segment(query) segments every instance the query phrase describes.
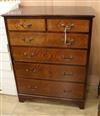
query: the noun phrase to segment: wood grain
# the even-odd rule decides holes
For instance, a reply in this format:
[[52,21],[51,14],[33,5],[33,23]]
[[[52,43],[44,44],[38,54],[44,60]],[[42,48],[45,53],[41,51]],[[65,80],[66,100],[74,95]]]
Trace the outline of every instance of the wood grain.
[[34,62],[47,63],[62,64],[67,64],[82,65],[86,65],[87,61],[86,63],[87,59],[86,61],[87,57],[87,51],[85,50],[79,50],[63,49],[58,49],[42,48],[26,47],[12,47],[12,51],[13,59],[16,61]]
[[18,85],[19,95],[20,93],[23,94],[36,95],[51,96],[61,98],[59,97],[68,98],[74,98],[83,99],[84,84],[83,86],[83,84],[67,83],[57,82],[51,81],[37,80],[21,79],[17,79],[18,83]]
[[7,19],[8,30],[26,30],[39,31],[45,31],[45,20],[43,19],[29,19],[27,18],[23,19],[19,18],[19,19],[14,18],[12,19]]
[[[71,19],[48,19],[47,26],[48,24],[48,30],[51,31],[60,32],[64,32],[64,26],[63,28],[62,24],[65,26],[71,26],[72,23],[73,25],[73,27],[69,30],[72,32],[89,32],[89,20],[85,20]],[[67,30],[68,32],[70,31],[68,30]]]
[[68,82],[66,81],[75,82],[83,82],[84,84],[85,80],[86,72],[86,68],[84,67],[74,66],[60,65],[62,66],[58,65],[43,64],[31,63],[23,63],[18,62],[14,63],[15,72],[16,76],[16,78],[20,78],[33,79],[42,79],[46,80],[59,81]]
[[10,42],[12,46],[22,46],[20,45],[25,46],[37,46],[41,47],[39,46],[44,47],[53,47],[68,48],[86,48],[87,50],[88,46],[88,35],[86,34],[71,34],[73,33],[67,34],[68,38],[68,43],[65,43],[65,40],[64,33],[40,33],[26,32],[28,33],[24,32],[9,32],[10,38]]

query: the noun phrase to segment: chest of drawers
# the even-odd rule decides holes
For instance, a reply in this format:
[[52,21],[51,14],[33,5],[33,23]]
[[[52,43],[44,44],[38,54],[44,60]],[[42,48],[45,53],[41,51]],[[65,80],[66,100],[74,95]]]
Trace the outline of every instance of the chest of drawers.
[[42,99],[57,100],[72,102],[79,106],[80,108],[84,108],[84,103],[85,103],[87,76],[89,59],[91,39],[92,27],[92,20],[94,16],[92,13],[92,9],[87,7],[77,7],[75,10],[75,7],[35,7],[31,8],[27,7],[23,7],[13,11],[4,15],[6,27],[8,38],[9,45],[12,61],[15,77],[17,88],[18,93],[19,101],[22,102],[26,100],[32,100],[38,98]]

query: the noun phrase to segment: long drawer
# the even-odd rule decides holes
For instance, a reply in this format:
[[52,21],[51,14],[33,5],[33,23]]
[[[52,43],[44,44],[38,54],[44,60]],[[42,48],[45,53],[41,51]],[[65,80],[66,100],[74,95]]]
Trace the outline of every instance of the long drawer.
[[67,25],[67,31],[70,32],[89,32],[89,20],[85,20],[75,19],[48,19],[47,23],[48,31],[63,32],[64,32],[65,25],[66,27]]
[[86,34],[67,34],[68,40],[65,44],[65,40],[64,33],[41,33],[37,32],[39,33],[27,32],[28,33],[24,32],[9,32],[10,40],[10,44],[14,46],[14,45],[17,46],[23,45],[24,46],[36,46],[51,47],[56,47],[71,48],[88,48],[88,35]]
[[58,98],[60,97],[68,99],[67,98],[83,99],[84,95],[83,97],[84,93],[84,86],[83,84],[67,83],[57,82],[51,81],[37,80],[21,79],[17,78],[17,81],[19,94],[23,94],[34,95],[49,96],[54,97],[58,97]]
[[16,77],[17,78],[37,79],[53,80],[62,81],[78,82],[84,82],[85,80],[86,73],[86,69],[85,67],[75,66],[59,65],[42,64],[32,63],[34,64],[30,63],[24,63],[16,62],[15,61],[14,66]]
[[81,65],[86,65],[87,61],[87,51],[85,50],[79,50],[63,49],[58,49],[42,48],[26,47],[13,47],[11,48],[12,50],[13,59],[16,61],[34,62],[50,63],[68,64]]
[[12,18],[14,19],[7,19],[8,30],[20,30],[27,31],[25,30],[30,31],[45,31],[45,20],[43,19],[32,19],[28,18],[20,19],[22,18],[16,19]]

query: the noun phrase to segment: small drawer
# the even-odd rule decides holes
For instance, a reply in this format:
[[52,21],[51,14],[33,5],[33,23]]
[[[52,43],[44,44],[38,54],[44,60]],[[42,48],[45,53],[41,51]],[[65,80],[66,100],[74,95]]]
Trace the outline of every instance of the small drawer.
[[70,83],[50,81],[39,80],[35,80],[21,79],[17,78],[17,82],[19,94],[24,94],[33,95],[37,95],[48,96],[52,97],[65,98],[73,98],[77,99],[75,98],[83,99],[84,95],[83,96],[84,92],[84,85],[82,84]]
[[64,32],[65,26],[67,28],[67,32],[89,32],[89,20],[85,20],[73,19],[48,19],[47,23],[48,27],[48,31],[49,31]]
[[42,64],[32,63],[34,64],[30,63],[22,63],[16,62],[15,64],[14,62],[15,74],[16,74],[16,78],[23,78],[32,79],[30,78],[34,79],[38,79],[53,80],[62,81],[66,82],[64,81],[77,82],[84,82],[85,80],[86,72],[86,68],[84,67],[74,66],[58,65]]
[[64,49],[58,49],[42,48],[26,47],[12,47],[12,52],[13,58],[15,61],[19,61],[34,62],[50,63],[65,64],[83,65],[86,65],[87,59],[87,51],[85,50],[80,50]]
[[7,19],[8,30],[21,30],[34,31],[45,31],[45,20],[43,19]]
[[63,34],[61,33],[40,33],[26,32],[28,33],[22,32],[9,32],[10,40],[11,45],[14,46],[22,46],[20,45],[27,46],[36,46],[51,47],[59,47],[63,48],[61,47],[66,48],[86,48],[87,50],[88,46],[88,35],[86,34],[67,34],[67,38],[68,36],[66,43],[65,42],[64,32]]

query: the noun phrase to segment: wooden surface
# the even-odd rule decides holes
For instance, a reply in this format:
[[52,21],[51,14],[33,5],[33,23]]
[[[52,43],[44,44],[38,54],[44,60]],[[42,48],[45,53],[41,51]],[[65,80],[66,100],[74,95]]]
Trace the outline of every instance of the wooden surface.
[[4,16],[65,16],[72,17],[70,16],[76,17],[80,16],[81,17],[85,17],[89,16],[90,17],[94,17],[94,11],[91,7],[81,6],[35,6],[31,7],[21,7],[18,9],[14,9],[16,10],[10,11],[10,12],[3,15]]
[[67,31],[74,32],[89,32],[89,20],[80,20],[76,19],[78,20],[74,19],[48,19],[47,22],[48,29],[49,31],[53,31],[56,32],[54,31],[59,32],[63,32],[64,31],[64,27],[62,25],[66,26],[67,24],[69,26],[73,24],[73,25],[70,30]]
[[8,26],[8,30],[24,30],[22,31],[27,30],[40,31],[44,31],[45,29],[45,20],[43,19],[33,19],[35,20],[31,19],[8,19],[7,22]]
[[68,49],[70,50],[64,49],[57,49],[41,48],[25,47],[12,47],[12,55],[14,60],[17,61],[35,62],[49,63],[64,64],[82,65],[86,65],[87,61],[86,63],[87,57],[87,51],[83,50],[72,50]]
[[53,48],[51,47],[68,48],[81,48],[85,49],[84,48],[88,49],[88,34],[67,34],[67,35],[69,38],[68,43],[65,44],[64,40],[65,42],[64,34],[62,33],[43,33],[29,32],[25,33],[27,32],[9,32],[10,40],[11,45],[14,46],[22,46],[20,45],[27,46],[32,46],[37,47],[35,46],[40,47],[40,46],[45,47],[49,47]]
[[15,62],[14,65],[16,75],[20,75],[19,76],[15,78],[17,78],[35,79],[50,80],[68,82],[68,81],[71,82],[83,82],[83,83],[85,82],[85,78],[84,78],[86,74],[86,68],[84,67],[69,66],[65,65],[55,65],[45,64],[33,63],[35,64],[29,63],[25,63]]
[[52,96],[55,97],[71,98],[77,98],[82,99],[84,95],[83,94],[84,88],[83,84],[69,83],[56,82],[52,81],[37,80],[33,80],[29,79],[30,80],[24,79],[17,79],[18,83],[18,87],[19,93],[23,94],[36,95]]

